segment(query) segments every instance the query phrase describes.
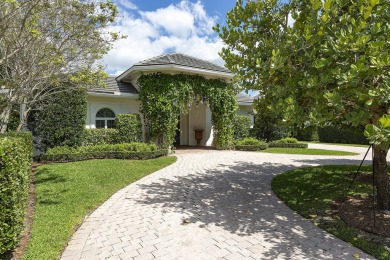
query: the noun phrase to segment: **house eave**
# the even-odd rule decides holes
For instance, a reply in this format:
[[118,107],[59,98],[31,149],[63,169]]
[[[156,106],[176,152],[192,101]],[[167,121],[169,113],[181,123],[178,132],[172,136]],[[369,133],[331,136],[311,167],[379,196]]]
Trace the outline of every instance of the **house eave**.
[[88,96],[101,97],[106,97],[123,98],[138,99],[139,97],[139,95],[137,94],[126,93],[116,92],[88,92]]

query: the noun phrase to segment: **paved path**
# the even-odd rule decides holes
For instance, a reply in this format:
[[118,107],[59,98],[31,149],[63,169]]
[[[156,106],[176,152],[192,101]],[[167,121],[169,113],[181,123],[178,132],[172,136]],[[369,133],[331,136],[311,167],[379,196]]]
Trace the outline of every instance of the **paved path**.
[[[363,156],[334,157],[272,154],[249,152],[227,151],[197,151],[177,153],[178,161],[174,164],[142,179],[119,191],[88,217],[73,237],[63,254],[61,259],[224,259],[355,259],[354,254],[358,253],[362,259],[371,259],[366,254],[322,230],[292,211],[273,194],[270,187],[271,178],[285,171],[298,167],[325,164],[358,164]],[[352,150],[363,154],[367,148],[355,148],[340,146],[339,150]],[[310,145],[317,148],[335,148],[330,146]]]

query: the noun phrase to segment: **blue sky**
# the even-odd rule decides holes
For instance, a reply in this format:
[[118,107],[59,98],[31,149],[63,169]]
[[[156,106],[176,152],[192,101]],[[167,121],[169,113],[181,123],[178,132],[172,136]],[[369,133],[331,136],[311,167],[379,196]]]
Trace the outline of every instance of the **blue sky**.
[[216,33],[212,30],[212,26],[218,23],[222,25],[225,21],[226,13],[235,6],[235,0],[178,0],[174,1],[164,0],[113,0],[118,6],[120,12],[120,16],[115,25],[111,26],[108,30],[116,31],[121,33],[127,35],[127,39],[121,40],[115,43],[112,50],[104,57],[103,62],[108,73],[116,76],[137,62],[143,60],[169,52],[181,52],[196,57],[211,61],[220,65],[224,64],[223,60],[219,57],[218,53],[223,46],[223,43]]

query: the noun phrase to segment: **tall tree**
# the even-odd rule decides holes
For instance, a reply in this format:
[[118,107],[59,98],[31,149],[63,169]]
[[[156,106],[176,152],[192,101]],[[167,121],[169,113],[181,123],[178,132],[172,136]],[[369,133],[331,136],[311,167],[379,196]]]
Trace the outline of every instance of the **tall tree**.
[[270,107],[281,110],[285,119],[289,122],[299,124],[309,121],[313,124],[322,124],[326,122],[335,122],[357,124],[371,124],[368,130],[375,128],[376,131],[365,131],[373,144],[375,172],[379,208],[390,209],[389,179],[387,172],[387,163],[386,158],[390,137],[385,130],[387,126],[386,115],[390,114],[390,53],[389,40],[390,0],[361,0],[357,1],[341,0],[293,0],[286,4],[273,0],[252,0],[246,1],[238,0],[236,6],[227,15],[227,25],[214,27],[227,46],[220,53],[228,68],[237,74],[236,80],[248,89],[253,88],[260,90],[260,94]]
[[25,123],[27,115],[33,106],[51,94],[55,94],[56,90],[63,91],[62,84],[76,89],[93,85],[102,84],[102,79],[105,75],[101,66],[94,66],[96,61],[102,57],[111,47],[112,42],[120,38],[118,34],[109,30],[108,26],[113,23],[118,13],[116,5],[109,1],[49,0],[28,0],[14,1],[8,0],[0,3],[0,86],[8,91],[5,94],[7,106],[3,109],[1,116],[1,132],[6,132],[10,112],[15,105],[23,104],[24,108],[18,129],[22,128]]

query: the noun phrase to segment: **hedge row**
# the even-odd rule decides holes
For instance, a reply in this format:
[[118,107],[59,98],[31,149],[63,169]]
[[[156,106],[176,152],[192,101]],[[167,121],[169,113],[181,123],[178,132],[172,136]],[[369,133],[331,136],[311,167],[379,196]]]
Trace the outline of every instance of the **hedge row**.
[[332,143],[336,143],[359,144],[368,144],[368,140],[367,139],[364,135],[364,126],[352,127],[342,126],[344,127],[329,126],[318,129],[319,142]]
[[13,249],[17,244],[21,233],[24,227],[30,180],[32,159],[32,134],[27,132],[19,133],[10,132],[10,133],[0,135],[0,259],[3,258],[5,253]]
[[52,162],[63,162],[84,160],[91,159],[149,159],[159,157],[167,154],[167,150],[158,150],[157,146],[153,144],[138,143],[134,143],[112,144],[104,144],[87,146],[83,146],[75,148],[69,147],[56,147],[47,151],[46,154],[41,156],[40,159],[41,161]]
[[235,148],[236,150],[245,151],[256,151],[263,150],[267,149],[268,145],[267,144],[264,144],[260,145],[236,145]]
[[88,146],[86,145],[106,144],[114,144],[116,138],[119,132],[115,129],[105,129],[101,128],[103,129],[85,129],[84,132],[83,145]]
[[270,144],[269,142],[269,147],[273,147],[288,148],[308,148],[308,144],[306,143],[287,143],[275,142],[271,142]]
[[84,132],[82,145],[86,146],[90,145],[105,144],[116,144],[121,143],[142,142],[142,126],[141,119],[139,114],[118,114],[115,119],[115,128],[107,129],[85,129]]
[[45,162],[71,162],[84,160],[97,159],[117,159],[140,160],[152,159],[167,155],[167,150],[155,150],[157,151],[134,152],[130,151],[126,152],[122,151],[108,151],[104,152],[84,153],[66,153],[47,155],[41,156],[41,160]]

